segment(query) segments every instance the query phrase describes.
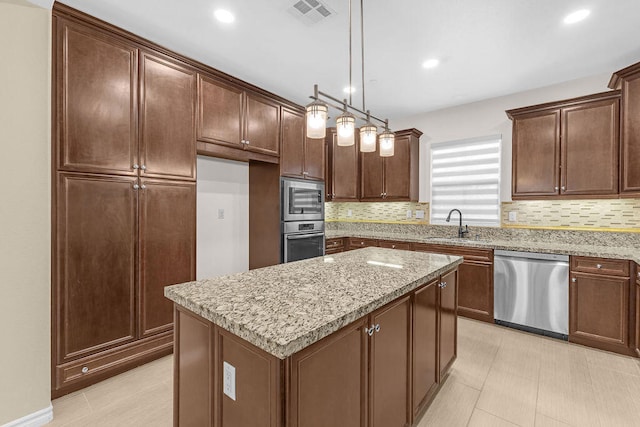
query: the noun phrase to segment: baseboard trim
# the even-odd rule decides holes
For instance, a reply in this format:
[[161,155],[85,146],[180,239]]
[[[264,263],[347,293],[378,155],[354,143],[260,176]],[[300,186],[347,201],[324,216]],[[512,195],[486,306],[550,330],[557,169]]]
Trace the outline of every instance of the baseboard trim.
[[19,419],[15,420],[3,425],[2,427],[39,427],[44,425],[53,420],[53,408],[51,403],[45,408],[25,416]]

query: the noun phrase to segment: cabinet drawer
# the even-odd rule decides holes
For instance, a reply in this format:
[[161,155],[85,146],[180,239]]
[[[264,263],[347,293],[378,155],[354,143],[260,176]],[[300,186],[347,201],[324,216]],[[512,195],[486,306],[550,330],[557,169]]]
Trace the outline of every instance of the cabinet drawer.
[[571,256],[571,270],[577,272],[581,272],[606,275],[629,277],[630,271],[629,261],[601,258],[585,257]]
[[426,252],[438,253],[450,255],[463,256],[464,260],[493,263],[493,249],[483,249],[444,245],[424,243],[412,243],[412,250]]
[[404,250],[410,250],[411,243],[407,242],[397,241],[379,240],[379,246],[385,248],[397,249]]
[[349,240],[349,248],[352,249],[367,247],[373,246],[375,247],[379,246],[379,243],[377,239],[356,238],[350,237]]
[[343,248],[344,244],[344,239],[342,238],[334,238],[330,239],[326,239],[325,246],[325,250],[330,250],[339,248]]

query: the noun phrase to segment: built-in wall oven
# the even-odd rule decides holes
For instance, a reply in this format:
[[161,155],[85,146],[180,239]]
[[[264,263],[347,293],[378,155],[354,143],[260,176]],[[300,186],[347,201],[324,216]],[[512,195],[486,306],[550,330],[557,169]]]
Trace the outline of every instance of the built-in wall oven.
[[324,255],[325,248],[324,221],[324,182],[299,180],[288,178],[281,178],[281,245],[282,249],[281,256],[281,262],[290,262]]

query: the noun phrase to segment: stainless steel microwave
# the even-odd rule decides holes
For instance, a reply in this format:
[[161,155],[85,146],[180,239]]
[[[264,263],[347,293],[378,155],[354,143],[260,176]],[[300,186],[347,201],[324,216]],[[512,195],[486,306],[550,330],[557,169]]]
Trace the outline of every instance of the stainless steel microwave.
[[323,182],[299,180],[288,178],[281,178],[281,183],[282,221],[320,221],[324,220],[324,206],[325,188]]

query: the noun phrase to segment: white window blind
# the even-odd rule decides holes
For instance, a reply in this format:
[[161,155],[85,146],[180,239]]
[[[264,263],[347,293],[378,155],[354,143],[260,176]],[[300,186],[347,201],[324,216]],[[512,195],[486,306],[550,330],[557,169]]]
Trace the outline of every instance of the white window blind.
[[[501,135],[494,135],[485,137],[456,141],[437,143],[431,144],[431,203],[430,207],[432,224],[448,224],[444,221],[451,209],[459,209],[463,215],[463,224],[482,226],[500,226],[500,159]],[[458,224],[458,214],[454,213],[449,224]]]

